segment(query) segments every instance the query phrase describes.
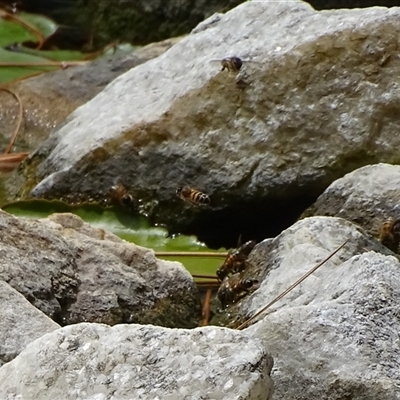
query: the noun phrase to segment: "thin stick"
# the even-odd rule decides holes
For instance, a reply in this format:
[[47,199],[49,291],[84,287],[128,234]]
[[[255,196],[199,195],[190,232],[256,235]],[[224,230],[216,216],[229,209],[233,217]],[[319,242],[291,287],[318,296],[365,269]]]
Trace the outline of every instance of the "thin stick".
[[0,173],[13,171],[29,154],[29,152],[24,152],[24,153],[2,154],[0,154]]
[[56,67],[64,69],[71,66],[76,66],[88,64],[91,61],[48,61],[46,62],[0,62],[0,67]]
[[205,281],[195,281],[196,285],[199,287],[208,287],[217,288],[221,285],[220,284],[219,282]]
[[212,279],[217,280],[218,278],[217,276],[213,275],[208,275],[196,274],[192,274],[193,279],[194,278],[198,278],[203,279],[201,278],[208,279]]
[[34,26],[7,12],[3,10],[0,10],[0,17],[2,18],[11,20],[23,26],[32,32],[37,38],[39,43],[38,44],[36,48],[36,50],[40,50],[44,43],[44,37],[42,33]]
[[348,240],[347,240],[333,252],[325,259],[314,267],[288,288],[282,293],[269,303],[258,311],[258,312],[241,324],[237,329],[240,330],[247,326],[249,323],[282,298],[314,272],[331,258],[340,250],[344,247]]
[[202,314],[202,320],[200,324],[200,326],[207,326],[209,321],[210,315],[210,304],[212,292],[212,289],[208,289],[206,293],[203,305]]
[[226,257],[228,253],[224,253],[220,252],[221,253],[213,252],[155,252],[155,256],[158,257],[164,257],[168,256],[173,257],[186,257],[184,256],[191,257],[200,257],[209,258],[211,257],[224,258]]
[[10,141],[4,152],[4,154],[8,154],[11,150],[21,126],[23,117],[23,109],[21,100],[19,96],[15,93],[9,89],[5,88],[0,88],[0,91],[4,91],[10,94],[17,100],[19,107],[18,122]]

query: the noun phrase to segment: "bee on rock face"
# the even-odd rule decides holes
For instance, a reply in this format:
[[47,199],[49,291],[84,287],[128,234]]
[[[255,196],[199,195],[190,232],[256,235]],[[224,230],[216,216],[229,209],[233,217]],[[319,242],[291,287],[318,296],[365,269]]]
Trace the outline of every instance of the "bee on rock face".
[[238,57],[235,56],[231,57],[227,57],[221,60],[221,64],[222,68],[221,71],[223,71],[226,69],[230,72],[238,72],[241,68],[243,64],[243,61]]
[[117,183],[117,184],[111,187],[110,190],[110,195],[111,199],[114,204],[118,204],[127,209],[132,210],[136,209],[136,205],[135,200],[132,195],[128,192],[127,188],[121,183]]
[[178,187],[176,191],[177,196],[181,198],[183,200],[193,205],[200,206],[205,206],[210,204],[210,200],[209,196],[204,193],[192,188],[187,186],[182,186],[184,187]]
[[257,243],[253,240],[246,242],[235,250],[229,253],[223,263],[217,271],[216,273],[219,280],[223,281],[228,275],[243,271],[246,267],[246,261],[251,251],[252,251],[256,244]]
[[214,59],[209,61],[213,64],[218,63],[222,66],[221,71],[227,70],[229,72],[239,72],[244,64],[260,64],[260,62],[253,60],[244,60],[236,56],[232,56],[230,57],[226,57],[222,59]]
[[237,301],[250,292],[248,290],[258,283],[258,280],[251,279],[247,279],[243,278],[242,274],[237,273],[229,277],[225,277],[218,290],[217,295],[218,298],[224,308],[228,305]]
[[396,253],[398,252],[400,241],[400,219],[396,219],[390,218],[382,224],[379,234],[379,240],[381,243],[392,251]]

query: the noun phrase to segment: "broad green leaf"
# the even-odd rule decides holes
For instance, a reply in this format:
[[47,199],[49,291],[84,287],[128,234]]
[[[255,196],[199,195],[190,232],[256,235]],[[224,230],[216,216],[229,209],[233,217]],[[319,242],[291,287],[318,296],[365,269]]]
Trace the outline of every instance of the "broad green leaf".
[[17,15],[17,17],[30,25],[34,26],[37,30],[41,32],[45,39],[55,33],[57,29],[57,24],[50,19],[44,16],[40,15],[22,12]]
[[[16,21],[2,18],[0,18],[0,47],[4,47],[16,43],[22,43],[28,41],[38,42],[37,36],[32,31],[32,30]],[[53,34],[57,29],[57,25],[51,20],[43,16],[26,13],[19,13],[13,17],[15,17],[35,28],[46,38]]]
[[[151,226],[147,218],[141,215],[129,213],[117,208],[109,208],[105,209],[97,205],[90,204],[79,207],[72,207],[64,203],[57,201],[33,200],[17,202],[9,204],[2,207],[3,210],[14,215],[35,218],[43,218],[53,213],[67,212],[71,212],[79,216],[85,221],[95,226],[111,232],[128,241],[147,248],[151,248],[157,252],[210,252],[211,250],[201,243],[193,236],[177,235],[173,237],[167,237],[167,232],[164,228]],[[223,258],[172,256],[163,256],[159,258],[182,262],[188,270],[193,274],[215,275],[217,269],[222,262]]]
[[47,71],[52,71],[57,69],[57,67],[46,67],[32,66],[22,67],[8,66],[4,66],[4,64],[21,63],[45,63],[49,61],[45,58],[23,53],[17,52],[8,51],[0,48],[0,83],[2,83],[21,78],[29,76]]
[[21,43],[27,41],[37,41],[37,37],[26,28],[14,22],[6,20],[0,18],[0,47],[4,47],[16,43]]

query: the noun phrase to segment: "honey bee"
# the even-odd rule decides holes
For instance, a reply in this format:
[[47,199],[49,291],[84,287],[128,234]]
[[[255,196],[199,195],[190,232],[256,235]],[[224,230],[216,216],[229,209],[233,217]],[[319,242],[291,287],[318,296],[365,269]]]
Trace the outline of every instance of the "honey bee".
[[230,274],[234,274],[243,271],[246,267],[246,261],[251,251],[252,251],[256,244],[255,240],[251,240],[238,247],[236,250],[229,252],[226,258],[223,263],[216,272],[218,279],[222,281]]
[[183,200],[193,205],[200,206],[205,206],[209,204],[210,204],[210,200],[209,196],[195,189],[191,188],[187,186],[182,186],[184,187],[178,187],[176,191],[177,196],[179,197]]
[[382,224],[379,234],[379,240],[381,243],[392,251],[396,253],[398,252],[400,241],[400,219],[396,219],[390,218]]
[[243,64],[243,61],[238,57],[235,56],[231,57],[227,57],[221,60],[221,64],[222,68],[221,71],[223,71],[226,69],[230,72],[238,72],[241,68]]
[[224,308],[228,305],[237,301],[249,293],[249,289],[253,287],[256,284],[258,284],[258,280],[252,279],[246,279],[242,277],[242,274],[237,273],[229,277],[225,277],[218,290],[217,295],[218,298]]
[[123,207],[132,211],[136,209],[136,204],[135,200],[132,195],[128,192],[127,188],[121,183],[120,182],[110,188],[110,196],[113,203],[121,205]]
[[229,72],[239,72],[244,63],[259,63],[256,61],[246,61],[236,56],[231,56],[233,57],[226,57],[222,59],[216,60],[211,60],[211,63],[219,63],[222,67],[221,71],[224,71],[225,69]]

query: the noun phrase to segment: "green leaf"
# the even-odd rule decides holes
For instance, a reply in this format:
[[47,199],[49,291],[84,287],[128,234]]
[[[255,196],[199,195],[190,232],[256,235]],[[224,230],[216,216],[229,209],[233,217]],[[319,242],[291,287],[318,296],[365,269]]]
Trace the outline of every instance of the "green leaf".
[[[89,204],[78,207],[73,207],[58,201],[32,200],[12,203],[2,207],[3,210],[14,215],[19,216],[35,218],[44,218],[55,212],[71,212],[79,216],[85,221],[92,225],[114,233],[125,240],[147,248],[151,248],[155,251],[170,252],[207,252],[211,251],[202,243],[198,241],[196,237],[192,236],[177,235],[173,237],[167,237],[167,232],[164,228],[151,226],[147,218],[139,214],[134,214],[126,212],[118,208],[109,208],[105,209],[97,205]],[[217,269],[221,264],[224,258],[164,256],[160,258],[182,262],[191,274],[198,274],[215,275]]]
[[21,45],[16,47],[15,53],[25,54],[34,56],[44,58],[49,61],[77,61],[84,60],[87,55],[78,51],[68,50],[40,50],[32,49],[25,47]]
[[21,20],[33,26],[46,38],[50,36],[56,32],[57,28],[57,24],[50,19],[44,16],[40,15],[21,12],[16,16]]
[[16,43],[21,43],[27,41],[37,41],[37,37],[32,33],[24,27],[14,22],[6,20],[0,18],[0,47],[4,47]]
[[0,82],[1,83],[7,82],[29,76],[47,71],[52,71],[57,69],[57,67],[45,67],[33,66],[25,67],[5,66],[1,64],[24,63],[45,63],[49,61],[49,60],[45,58],[23,53],[17,52],[8,51],[0,48]]

